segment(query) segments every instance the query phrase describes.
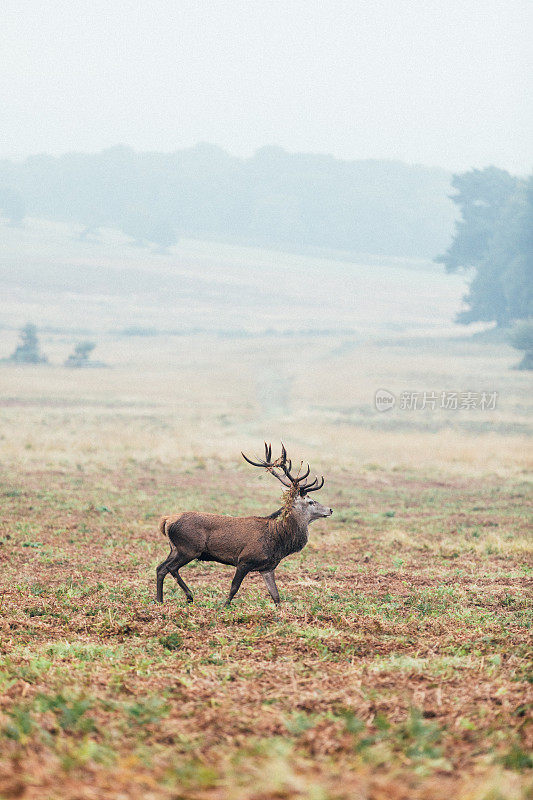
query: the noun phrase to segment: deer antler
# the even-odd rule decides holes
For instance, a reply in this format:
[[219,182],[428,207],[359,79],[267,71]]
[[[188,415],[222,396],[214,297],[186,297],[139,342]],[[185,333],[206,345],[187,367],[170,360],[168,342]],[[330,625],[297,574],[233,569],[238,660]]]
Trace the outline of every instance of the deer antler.
[[282,484],[288,488],[292,488],[292,482],[289,482],[274,470],[281,469],[285,472],[287,453],[282,443],[282,453],[280,457],[274,461],[272,461],[271,444],[265,443],[265,460],[254,461],[249,458],[241,451],[241,453],[244,459],[253,466],[262,467],[266,469],[279,480]]
[[[320,483],[317,476],[310,484],[305,482],[310,473],[310,467],[307,463],[307,469],[301,476],[299,473],[303,466],[303,462],[300,463],[300,468],[296,476],[291,475],[292,463],[290,459],[287,462],[287,452],[285,446],[281,443],[282,452],[280,457],[272,462],[272,451],[271,444],[265,443],[265,460],[254,461],[249,458],[241,451],[244,459],[253,466],[262,467],[268,470],[272,474],[286,487],[304,496],[309,492],[319,490],[324,484],[323,476]],[[283,476],[275,471],[282,470]]]
[[307,494],[313,491],[317,491],[323,487],[324,483],[324,478],[322,475],[319,483],[317,475],[314,480],[314,481],[304,486],[300,489],[301,494]]

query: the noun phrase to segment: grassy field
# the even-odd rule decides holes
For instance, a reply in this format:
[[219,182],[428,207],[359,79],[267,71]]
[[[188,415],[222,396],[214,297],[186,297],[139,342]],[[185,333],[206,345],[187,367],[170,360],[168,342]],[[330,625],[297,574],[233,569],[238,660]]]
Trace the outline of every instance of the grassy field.
[[[532,764],[530,657],[531,593],[530,489],[527,452],[531,405],[527,375],[508,369],[518,358],[507,346],[460,341],[360,341],[349,336],[234,339],[200,336],[130,338],[108,335],[100,338],[98,356],[113,367],[75,372],[61,367],[0,367],[0,508],[1,609],[0,712],[0,798],[168,798],[194,800],[300,800],[515,800],[527,796]],[[270,513],[280,502],[276,481],[241,462],[239,450],[258,451],[264,438],[285,442],[294,458],[303,458],[327,478],[319,499],[335,508],[334,517],[313,524],[308,548],[282,563],[277,574],[283,605],[276,610],[258,576],[248,577],[230,610],[221,607],[232,576],[229,568],[197,562],[182,570],[196,597],[190,607],[168,577],[164,607],[154,605],[155,567],[167,554],[167,545],[157,531],[158,515],[191,508],[233,514]],[[372,402],[375,389],[499,391],[498,407],[493,410],[375,412]],[[67,335],[49,333],[42,343],[57,364],[71,347]],[[0,346],[9,352],[13,332],[3,331]]]

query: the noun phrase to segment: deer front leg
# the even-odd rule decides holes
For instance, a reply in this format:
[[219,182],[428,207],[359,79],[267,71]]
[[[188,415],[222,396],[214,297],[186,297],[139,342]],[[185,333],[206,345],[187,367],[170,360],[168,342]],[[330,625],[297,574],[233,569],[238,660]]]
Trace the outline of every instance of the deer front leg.
[[246,575],[250,570],[250,567],[243,565],[239,565],[236,570],[230,589],[229,595],[225,603],[226,607],[230,605],[233,598],[238,591],[243,580]]
[[275,580],[274,574],[274,570],[266,572],[261,572],[261,574],[268,590],[275,604],[278,605],[280,602],[280,598],[279,594]]

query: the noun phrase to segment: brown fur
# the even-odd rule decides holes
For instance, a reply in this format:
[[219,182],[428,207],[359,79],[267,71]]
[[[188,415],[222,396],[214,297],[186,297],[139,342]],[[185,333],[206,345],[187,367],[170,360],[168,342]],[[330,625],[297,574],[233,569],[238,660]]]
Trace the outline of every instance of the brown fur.
[[285,494],[283,507],[269,516],[234,517],[196,512],[192,512],[163,516],[159,522],[159,531],[168,537],[171,548],[169,557],[157,567],[157,598],[160,603],[163,599],[163,582],[167,573],[172,574],[185,593],[188,601],[192,603],[192,594],[179,574],[179,569],[194,559],[216,562],[235,566],[236,570],[227,604],[231,601],[246,574],[251,571],[257,571],[261,573],[275,602],[280,602],[273,573],[282,558],[303,548],[308,540],[308,523],[319,517],[331,515],[332,511],[307,498],[298,497],[292,490]]
[[280,458],[272,460],[272,447],[265,442],[265,458],[259,462],[252,460],[242,453],[244,459],[254,466],[265,468],[289,490],[284,493],[282,507],[267,517],[237,517],[191,512],[161,517],[158,529],[169,538],[171,549],[169,557],[157,567],[157,601],[163,602],[163,584],[166,575],[170,572],[183,590],[189,603],[193,600],[192,593],[179,574],[179,569],[194,559],[212,561],[235,566],[236,568],[226,605],[230,603],[248,571],[260,571],[275,603],[279,603],[279,595],[274,576],[274,570],[283,558],[302,549],[308,541],[308,525],[315,519],[332,515],[332,510],[311,499],[308,495],[322,488],[325,478],[309,480],[310,467],[303,471],[303,461],[296,475],[291,474],[292,463],[282,442]]

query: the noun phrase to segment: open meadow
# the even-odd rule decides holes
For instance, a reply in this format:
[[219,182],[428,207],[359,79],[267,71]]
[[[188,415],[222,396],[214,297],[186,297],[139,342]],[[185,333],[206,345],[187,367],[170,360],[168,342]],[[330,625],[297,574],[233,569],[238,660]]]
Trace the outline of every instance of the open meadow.
[[[531,741],[528,644],[532,555],[528,542],[527,424],[528,402],[526,375],[507,370],[515,355],[504,347],[453,342],[419,349],[391,343],[343,347],[339,338],[235,340],[191,337],[142,339],[114,368],[74,371],[59,367],[2,367],[0,525],[2,658],[0,796],[7,798],[336,798],[519,798],[526,789]],[[157,531],[158,515],[188,508],[236,514],[270,513],[278,506],[279,488],[275,481],[243,463],[239,450],[259,451],[263,436],[280,440],[327,478],[319,499],[335,507],[334,517],[313,524],[308,546],[277,569],[283,605],[276,610],[257,574],[248,577],[230,610],[222,608],[232,569],[198,562],[182,570],[196,596],[191,607],[167,577],[165,605],[154,605],[155,567],[166,555],[167,544]],[[381,387],[498,389],[501,403],[495,411],[373,410],[372,389]],[[101,344],[106,360],[119,359],[123,340]],[[269,386],[264,377],[283,349],[282,372]]]
[[[73,370],[60,366],[76,338],[69,330],[51,329],[52,308],[40,293],[37,305],[49,326],[40,341],[52,364],[39,366],[0,365],[0,798],[71,800],[142,798],[192,800],[513,800],[527,796],[532,764],[531,689],[531,489],[528,468],[532,400],[528,375],[511,369],[519,357],[505,344],[476,339],[428,336],[426,320],[401,336],[377,321],[370,334],[334,327],[332,310],[320,336],[304,330],[300,318],[291,334],[279,329],[280,315],[248,335],[239,335],[226,307],[197,333],[127,336],[111,329],[107,318],[90,333],[107,368]],[[181,571],[196,596],[191,606],[168,575],[163,606],[155,605],[155,566],[167,556],[168,545],[156,528],[160,514],[192,509],[239,515],[267,514],[279,507],[280,485],[243,462],[239,451],[260,454],[265,437],[277,449],[282,439],[293,458],[303,459],[327,481],[317,498],[334,508],[334,516],[312,524],[308,547],[282,562],[276,574],[283,604],[276,609],[257,574],[248,576],[229,610],[222,607],[233,574],[230,567],[196,561]],[[498,392],[496,408],[402,408],[401,392]],[[28,320],[34,298],[11,282],[0,351],[8,356],[17,340],[12,323]],[[396,407],[382,414],[373,407],[378,388],[395,393]],[[63,299],[74,315],[86,302],[73,292]],[[434,313],[451,320],[452,294]],[[166,331],[178,327],[178,318],[159,323]],[[147,311],[141,324],[155,324]]]

